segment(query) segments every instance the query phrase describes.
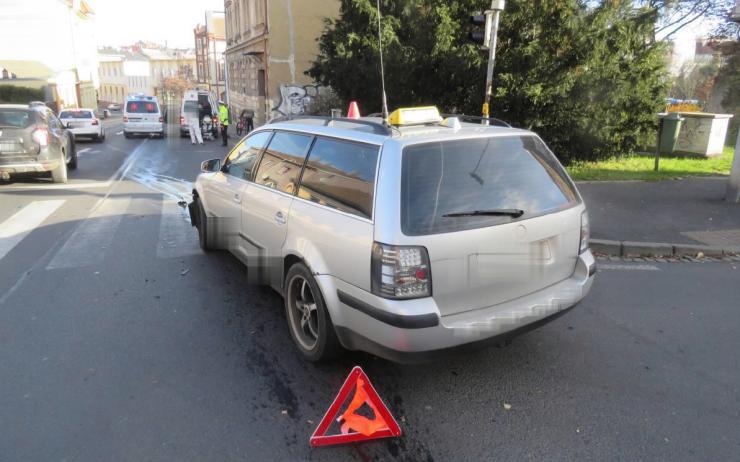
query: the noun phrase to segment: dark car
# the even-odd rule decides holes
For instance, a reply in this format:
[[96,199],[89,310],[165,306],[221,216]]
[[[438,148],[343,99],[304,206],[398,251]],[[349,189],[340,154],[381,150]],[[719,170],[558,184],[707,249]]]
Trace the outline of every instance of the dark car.
[[0,179],[9,180],[11,175],[23,173],[50,173],[54,183],[66,183],[68,169],[76,170],[77,162],[74,134],[65,128],[49,108],[39,106],[8,104],[0,104]]

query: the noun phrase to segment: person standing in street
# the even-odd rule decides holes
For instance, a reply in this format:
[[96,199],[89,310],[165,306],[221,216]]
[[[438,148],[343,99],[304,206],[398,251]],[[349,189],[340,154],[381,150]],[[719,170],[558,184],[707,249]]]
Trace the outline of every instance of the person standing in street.
[[202,134],[200,124],[200,115],[196,106],[192,108],[186,105],[186,109],[184,115],[186,124],[187,124],[192,144],[203,144]]
[[227,133],[229,122],[229,113],[228,109],[226,105],[223,101],[219,100],[219,121],[221,128],[222,146],[227,146],[228,135]]

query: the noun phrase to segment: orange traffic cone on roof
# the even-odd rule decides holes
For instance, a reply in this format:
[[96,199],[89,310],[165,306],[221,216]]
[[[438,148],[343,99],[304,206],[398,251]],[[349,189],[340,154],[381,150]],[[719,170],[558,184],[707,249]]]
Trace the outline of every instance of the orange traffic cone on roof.
[[347,117],[353,119],[358,119],[361,117],[359,109],[356,101],[351,101],[349,106],[348,113]]

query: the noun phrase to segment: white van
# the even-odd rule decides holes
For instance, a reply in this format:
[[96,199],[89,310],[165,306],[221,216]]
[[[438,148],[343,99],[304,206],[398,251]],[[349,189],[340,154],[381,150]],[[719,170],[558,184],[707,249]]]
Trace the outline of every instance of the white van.
[[123,130],[125,138],[129,138],[134,134],[157,135],[163,138],[165,135],[165,125],[163,113],[156,97],[152,96],[136,95],[127,97],[123,112]]
[[204,90],[190,90],[185,92],[182,101],[180,115],[180,135],[183,137],[189,136],[189,129],[184,116],[185,113],[197,109],[199,114],[199,118],[202,126],[202,120],[205,115],[210,116],[213,122],[212,129],[212,134],[214,139],[218,139],[218,107],[216,99],[211,92]]

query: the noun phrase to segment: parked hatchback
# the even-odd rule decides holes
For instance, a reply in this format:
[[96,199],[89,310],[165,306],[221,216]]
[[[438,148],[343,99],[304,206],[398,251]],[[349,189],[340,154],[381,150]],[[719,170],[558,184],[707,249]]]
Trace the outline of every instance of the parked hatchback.
[[12,175],[32,173],[49,173],[55,183],[63,183],[67,181],[68,169],[77,169],[77,158],[73,133],[66,128],[47,106],[36,106],[5,104],[0,104],[0,179],[8,180]]
[[64,109],[59,112],[59,117],[63,124],[74,134],[76,138],[87,137],[100,142],[105,141],[105,132],[101,122],[92,109],[78,108],[80,109]]
[[596,266],[588,245],[589,230],[585,207],[576,187],[542,140],[530,131],[468,123],[454,116],[443,120],[435,108],[419,108],[392,113],[389,127],[379,119],[319,119],[304,117],[267,124],[243,139],[224,160],[205,161],[195,185],[190,211],[204,249],[227,248],[248,266],[249,277],[274,287],[284,298],[287,322],[296,347],[308,360],[321,360],[335,356],[342,348],[366,351],[391,360],[406,362],[433,357],[450,348],[487,341],[502,341],[557,317],[589,293]]

